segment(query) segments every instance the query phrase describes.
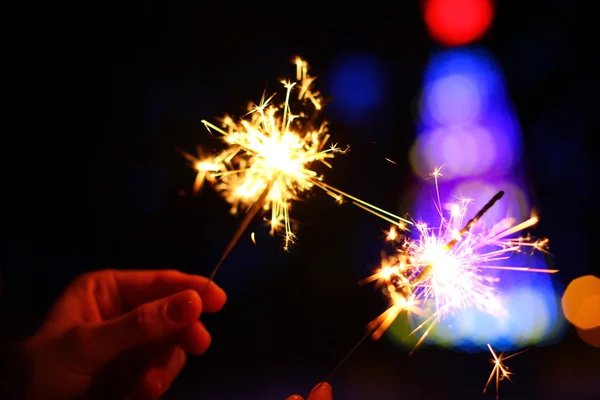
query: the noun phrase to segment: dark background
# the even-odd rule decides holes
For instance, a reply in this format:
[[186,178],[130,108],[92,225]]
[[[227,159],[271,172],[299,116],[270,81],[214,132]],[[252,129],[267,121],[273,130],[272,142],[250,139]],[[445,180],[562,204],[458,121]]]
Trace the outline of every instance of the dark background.
[[[207,276],[241,219],[229,215],[227,206],[210,188],[197,198],[189,194],[194,175],[175,148],[194,151],[196,145],[212,145],[200,121],[229,113],[237,115],[278,78],[294,72],[288,60],[299,54],[311,63],[312,71],[326,80],[333,63],[348,52],[368,52],[378,57],[389,72],[387,101],[364,124],[352,125],[332,120],[333,139],[353,147],[327,174],[328,182],[392,211],[404,212],[403,193],[418,183],[410,170],[407,154],[415,135],[413,104],[429,56],[438,46],[429,38],[417,2],[396,2],[373,11],[364,4],[339,8],[288,3],[269,6],[162,5],[147,2],[117,6],[65,6],[32,10],[13,33],[15,54],[5,61],[15,70],[5,81],[17,90],[6,96],[11,106],[5,129],[5,255],[1,276],[0,332],[5,341],[31,335],[58,294],[76,274],[102,268],[172,268]],[[317,191],[307,203],[294,205],[295,217],[301,221],[298,244],[289,254],[280,250],[281,242],[256,221],[249,229],[256,232],[258,246],[242,239],[215,280],[228,291],[229,301],[222,314],[205,317],[214,345],[202,358],[192,358],[166,399],[234,398],[281,399],[295,392],[306,394],[363,334],[365,324],[386,307],[383,299],[369,288],[355,284],[378,262],[385,223],[350,205],[339,206]],[[481,42],[499,57],[526,140],[525,163],[534,203],[543,216],[538,231],[551,238],[554,260],[563,282],[597,271],[594,255],[598,237],[593,226],[597,205],[596,135],[598,130],[597,32],[589,15],[577,1],[500,2],[493,25]],[[481,391],[490,370],[487,355],[461,353],[427,346],[408,359],[406,352],[385,340],[365,343],[332,378],[336,399],[377,399],[482,398]],[[561,344],[533,349],[510,363],[517,375],[513,384],[502,385],[502,398],[587,399],[600,392],[597,382],[598,351],[569,331]],[[533,140],[533,132],[542,125],[548,140]],[[384,157],[394,158],[399,167],[383,161]],[[375,169],[385,184],[372,178]]]

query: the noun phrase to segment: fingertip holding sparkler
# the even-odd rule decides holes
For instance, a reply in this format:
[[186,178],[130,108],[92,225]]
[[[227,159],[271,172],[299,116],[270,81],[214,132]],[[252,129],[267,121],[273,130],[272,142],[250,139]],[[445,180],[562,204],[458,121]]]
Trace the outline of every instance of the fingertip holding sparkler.
[[332,397],[332,388],[330,384],[324,381],[316,385],[311,391],[307,397],[308,400],[312,400],[331,399]]

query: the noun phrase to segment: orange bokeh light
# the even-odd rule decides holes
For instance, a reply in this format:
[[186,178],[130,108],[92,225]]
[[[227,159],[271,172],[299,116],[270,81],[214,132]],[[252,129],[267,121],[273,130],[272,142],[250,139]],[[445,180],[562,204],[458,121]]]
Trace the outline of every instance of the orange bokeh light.
[[488,29],[492,21],[494,13],[494,8],[491,0],[425,0],[424,7],[424,18],[430,34],[434,40],[448,46],[457,46],[466,44],[480,38]]
[[578,333],[581,339],[594,346],[600,346],[600,279],[592,275],[588,275],[573,280],[568,286],[562,298],[562,306],[566,319],[577,328]]
[[594,329],[584,330],[577,328],[577,333],[580,338],[585,342],[595,347],[596,347],[600,348],[600,327]]

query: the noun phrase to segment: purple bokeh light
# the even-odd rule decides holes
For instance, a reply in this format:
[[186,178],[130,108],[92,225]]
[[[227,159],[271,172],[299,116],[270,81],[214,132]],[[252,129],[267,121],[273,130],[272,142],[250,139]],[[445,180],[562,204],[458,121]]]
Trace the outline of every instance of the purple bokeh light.
[[485,50],[476,47],[465,49],[454,49],[435,54],[426,72],[420,112],[419,137],[412,151],[411,160],[416,173],[425,178],[436,166],[446,165],[445,180],[451,180],[469,176],[502,176],[512,169],[519,158],[522,146],[519,128],[513,111],[508,101],[503,77],[493,57]]

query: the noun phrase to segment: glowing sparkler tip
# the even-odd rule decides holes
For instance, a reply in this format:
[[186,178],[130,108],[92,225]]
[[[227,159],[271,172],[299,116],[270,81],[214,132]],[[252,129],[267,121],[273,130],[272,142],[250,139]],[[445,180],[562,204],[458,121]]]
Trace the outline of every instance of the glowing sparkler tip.
[[[493,286],[497,279],[484,275],[485,269],[498,269],[535,272],[554,272],[547,270],[498,266],[497,261],[503,260],[526,246],[536,250],[543,250],[548,240],[533,241],[530,236],[515,238],[510,236],[531,226],[531,220],[514,225],[512,219],[506,219],[487,229],[476,224],[492,206],[504,196],[505,191],[498,191],[470,220],[464,222],[470,200],[462,199],[451,207],[447,217],[441,203],[437,181],[441,168],[437,168],[432,174],[436,181],[437,202],[436,207],[440,213],[440,225],[432,227],[422,222],[415,223],[418,238],[401,237],[403,241],[395,256],[383,257],[380,268],[362,282],[373,282],[384,291],[390,302],[388,310],[370,324],[376,328],[374,338],[380,337],[401,311],[425,316],[424,321],[410,335],[424,328],[424,332],[414,348],[421,344],[437,322],[461,309],[473,307],[495,316],[501,316],[507,314]],[[396,229],[390,229],[385,240],[392,241],[398,237]]]
[[194,167],[198,173],[194,189],[199,189],[205,180],[213,182],[216,190],[220,192],[231,205],[232,213],[252,210],[254,205],[261,202],[258,209],[270,212],[271,232],[284,231],[286,250],[294,239],[289,212],[292,202],[300,198],[301,193],[309,191],[315,186],[323,188],[320,175],[314,170],[314,165],[320,162],[330,167],[327,160],[333,158],[335,154],[345,152],[334,147],[330,149],[324,148],[329,138],[326,122],[316,123],[322,105],[322,97],[313,87],[314,78],[308,73],[308,63],[300,57],[294,57],[293,62],[296,66],[296,79],[284,79],[280,81],[285,90],[285,100],[277,104],[273,100],[276,94],[270,96],[264,93],[259,103],[249,105],[247,114],[237,120],[225,115],[219,127],[205,120],[201,121],[211,133],[215,132],[222,135],[226,148],[214,157],[205,159],[193,159]]

